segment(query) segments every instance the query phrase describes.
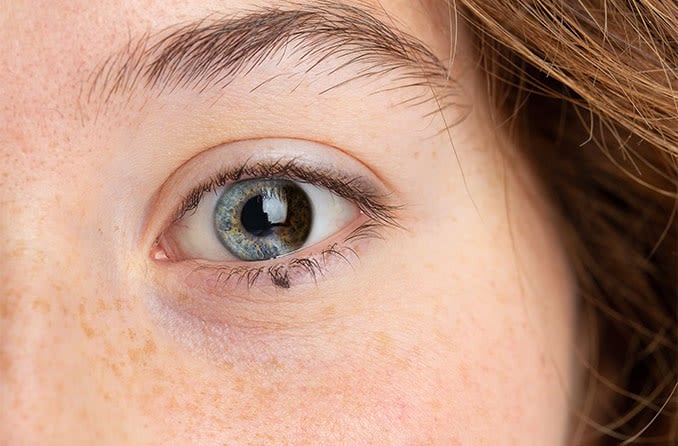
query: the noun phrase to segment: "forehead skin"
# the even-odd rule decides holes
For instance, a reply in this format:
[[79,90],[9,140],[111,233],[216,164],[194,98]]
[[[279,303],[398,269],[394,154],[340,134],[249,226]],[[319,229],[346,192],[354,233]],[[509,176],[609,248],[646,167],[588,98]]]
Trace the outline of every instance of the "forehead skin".
[[[464,119],[446,132],[421,109],[397,105],[410,97],[401,91],[369,95],[365,87],[388,87],[388,79],[342,87],[321,99],[314,88],[330,81],[319,75],[290,95],[290,86],[273,83],[259,92],[244,89],[276,74],[274,66],[209,96],[209,104],[191,91],[162,96],[139,89],[103,112],[99,98],[83,100],[92,77],[107,59],[136,38],[208,16],[237,14],[272,2],[34,1],[0,0],[0,46],[4,67],[0,72],[0,444],[462,444],[566,444],[569,393],[572,386],[573,293],[567,268],[546,207],[510,142],[495,130],[462,28],[455,52],[450,48],[445,9],[435,2],[397,1],[363,2],[386,24],[420,40],[445,64],[453,51],[458,59],[450,73],[461,88],[460,104],[467,105]],[[404,205],[401,217],[406,230],[386,232],[383,239],[366,245],[356,265],[328,273],[327,280],[281,294],[293,307],[243,307],[271,324],[242,332],[251,350],[237,345],[240,338],[216,339],[198,320],[186,324],[155,306],[157,294],[195,303],[196,296],[185,296],[150,257],[155,199],[164,182],[186,161],[221,143],[269,137],[296,138],[328,143],[373,169]],[[447,122],[457,121],[461,109],[449,108]]]

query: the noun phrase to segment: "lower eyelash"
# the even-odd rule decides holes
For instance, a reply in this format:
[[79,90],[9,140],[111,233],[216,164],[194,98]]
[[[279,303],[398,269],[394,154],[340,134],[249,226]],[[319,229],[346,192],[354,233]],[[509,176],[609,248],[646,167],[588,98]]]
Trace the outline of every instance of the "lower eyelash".
[[[283,262],[268,266],[250,267],[246,266],[230,267],[221,266],[217,267],[207,266],[200,266],[193,271],[208,271],[216,275],[214,286],[221,287],[234,282],[238,285],[244,283],[249,289],[265,276],[274,287],[282,289],[289,289],[294,279],[304,275],[309,276],[317,283],[318,278],[324,276],[330,261],[334,259],[345,262],[350,266],[352,260],[358,258],[356,251],[347,246],[340,246],[335,243],[314,256],[285,259]],[[349,236],[345,241],[349,241]]]

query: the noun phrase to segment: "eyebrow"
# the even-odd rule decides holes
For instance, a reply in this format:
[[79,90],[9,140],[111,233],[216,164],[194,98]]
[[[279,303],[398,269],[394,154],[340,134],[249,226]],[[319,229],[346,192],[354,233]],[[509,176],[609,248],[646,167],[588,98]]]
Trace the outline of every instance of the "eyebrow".
[[[127,96],[140,87],[161,93],[178,88],[190,88],[202,91],[211,87],[223,87],[238,76],[245,76],[262,63],[275,57],[285,58],[297,57],[300,62],[308,63],[307,72],[331,59],[337,66],[329,72],[334,73],[348,67],[356,68],[354,75],[324,92],[357,79],[391,75],[397,82],[389,84],[388,89],[421,86],[449,92],[451,85],[447,69],[426,45],[417,39],[379,20],[367,10],[335,1],[321,0],[308,5],[293,4],[288,7],[263,7],[235,17],[211,17],[129,41],[125,48],[109,57],[90,77],[86,101],[107,103],[117,96]],[[438,111],[444,107],[443,102],[447,94],[434,94]],[[419,97],[408,100],[415,103],[429,100]]]

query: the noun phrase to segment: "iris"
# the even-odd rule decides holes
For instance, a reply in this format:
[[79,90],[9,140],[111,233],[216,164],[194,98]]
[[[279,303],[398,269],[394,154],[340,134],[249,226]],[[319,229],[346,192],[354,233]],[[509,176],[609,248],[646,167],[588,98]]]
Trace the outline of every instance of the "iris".
[[286,179],[252,179],[236,183],[225,189],[216,204],[214,214],[214,225],[218,238],[225,248],[240,260],[257,261],[275,258],[296,251],[303,246],[309,235],[313,219],[312,208],[309,198],[302,188],[293,181]]

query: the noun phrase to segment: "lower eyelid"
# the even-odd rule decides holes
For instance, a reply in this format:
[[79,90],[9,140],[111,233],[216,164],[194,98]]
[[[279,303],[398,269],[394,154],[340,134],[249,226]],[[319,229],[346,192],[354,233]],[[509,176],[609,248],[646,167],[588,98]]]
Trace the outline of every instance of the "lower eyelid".
[[340,232],[338,241],[327,244],[320,243],[295,253],[272,260],[257,262],[214,262],[198,260],[168,261],[165,269],[169,277],[179,278],[184,282],[180,285],[193,292],[221,298],[228,296],[232,297],[250,293],[253,288],[263,291],[276,288],[288,288],[304,284],[314,285],[338,272],[342,266],[352,268],[359,254],[370,240],[381,238],[380,227],[370,223],[368,219],[363,217]]
[[[336,263],[341,262],[351,265],[351,261],[356,259],[355,252],[349,248],[334,245],[326,248],[316,255],[305,257],[294,257],[267,265],[252,267],[242,265],[230,267],[203,267],[202,272],[209,274],[197,280],[193,285],[200,286],[205,290],[209,290],[210,294],[221,295],[221,290],[227,287],[232,290],[236,287],[281,288],[286,289],[306,283],[315,283],[325,275]],[[208,280],[207,284],[203,281],[206,277]]]
[[[196,345],[201,346],[200,353],[213,354],[230,358],[241,355],[249,360],[269,356],[285,350],[280,341],[285,339],[292,342],[297,357],[306,344],[310,350],[304,350],[310,361],[326,355],[325,346],[317,350],[309,340],[317,339],[319,330],[328,330],[329,337],[335,324],[343,323],[340,316],[328,316],[326,308],[334,300],[339,308],[350,308],[354,295],[337,294],[334,290],[355,286],[355,279],[352,274],[358,270],[358,263],[368,259],[379,261],[378,257],[366,254],[375,252],[371,244],[386,234],[390,227],[376,224],[363,215],[355,225],[351,225],[342,231],[336,242],[322,243],[297,256],[281,257],[272,261],[259,262],[255,267],[234,266],[191,260],[164,263],[163,267],[150,269],[151,275],[148,289],[142,293],[149,298],[148,306],[163,325],[192,351],[196,351]],[[333,281],[332,285],[320,287],[320,282]],[[317,268],[309,270],[315,263],[322,267],[321,273]]]

